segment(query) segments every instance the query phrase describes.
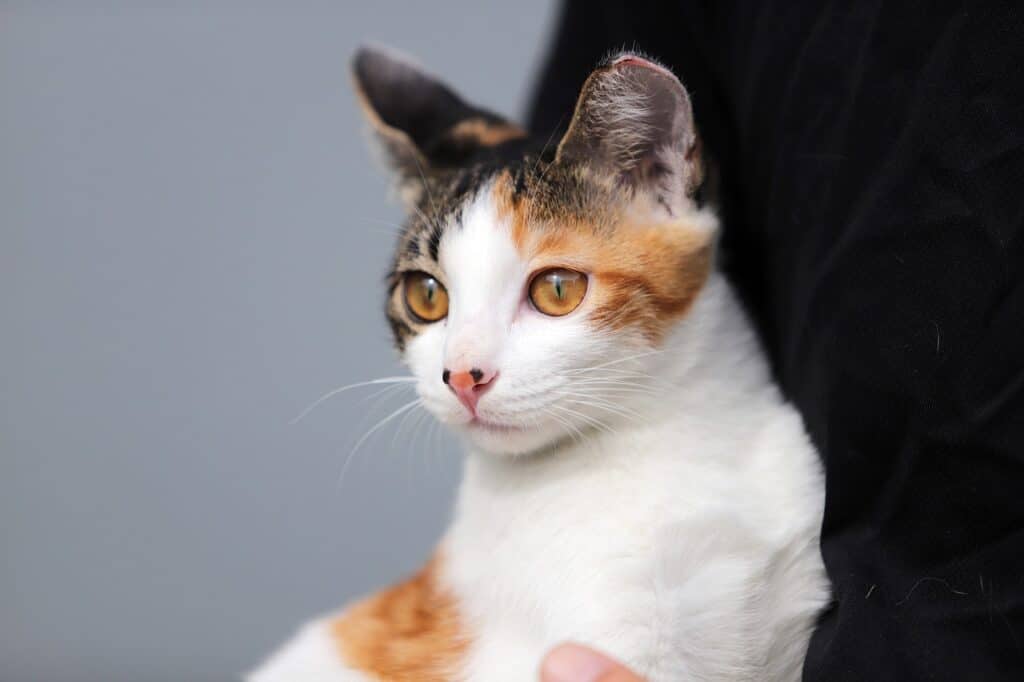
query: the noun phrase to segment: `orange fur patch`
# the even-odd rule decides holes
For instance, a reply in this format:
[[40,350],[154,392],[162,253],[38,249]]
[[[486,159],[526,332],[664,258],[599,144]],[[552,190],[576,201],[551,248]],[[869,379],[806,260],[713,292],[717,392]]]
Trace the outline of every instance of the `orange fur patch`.
[[524,138],[527,134],[524,130],[515,125],[502,123],[491,123],[481,118],[472,118],[461,121],[452,128],[449,134],[454,138],[468,141],[472,141],[484,146],[493,146],[514,139]]
[[457,605],[452,595],[439,585],[438,574],[439,558],[435,557],[418,573],[408,580],[356,604],[331,624],[332,633],[347,664],[381,680],[392,682],[444,682],[456,676],[470,641],[463,629]]
[[550,205],[540,206],[529,195],[514,197],[510,177],[506,174],[498,178],[493,191],[498,215],[511,221],[512,237],[520,254],[538,270],[546,267],[563,266],[587,272],[590,278],[588,296],[585,302],[590,319],[598,325],[617,330],[636,328],[652,343],[658,343],[672,324],[686,313],[710,274],[714,254],[713,236],[705,230],[685,224],[685,219],[669,222],[648,222],[611,207],[592,210],[592,218],[566,212],[559,215]]

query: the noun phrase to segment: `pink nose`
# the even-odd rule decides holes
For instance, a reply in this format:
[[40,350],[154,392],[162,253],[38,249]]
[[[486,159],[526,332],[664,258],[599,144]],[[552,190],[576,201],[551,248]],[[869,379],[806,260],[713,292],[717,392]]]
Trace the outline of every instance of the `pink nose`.
[[448,368],[443,371],[442,380],[455,394],[460,401],[470,412],[474,417],[476,414],[476,407],[480,398],[493,384],[497,377],[497,372],[486,372],[478,368],[473,368],[468,371],[451,372]]

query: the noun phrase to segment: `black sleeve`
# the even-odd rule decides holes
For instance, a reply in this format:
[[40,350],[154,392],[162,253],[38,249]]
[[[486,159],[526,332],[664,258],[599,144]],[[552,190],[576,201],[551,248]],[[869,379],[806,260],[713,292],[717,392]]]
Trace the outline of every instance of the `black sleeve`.
[[813,637],[804,672],[807,680],[1024,680],[1024,20],[1021,9],[993,3],[822,3],[812,9],[797,1],[644,3],[567,1],[533,104],[533,129],[545,136],[562,122],[590,65],[607,50],[635,46],[671,64],[691,92],[700,133],[721,170],[726,268],[751,311],[784,391],[800,410],[826,465],[828,488],[821,546],[837,601],[823,616]]

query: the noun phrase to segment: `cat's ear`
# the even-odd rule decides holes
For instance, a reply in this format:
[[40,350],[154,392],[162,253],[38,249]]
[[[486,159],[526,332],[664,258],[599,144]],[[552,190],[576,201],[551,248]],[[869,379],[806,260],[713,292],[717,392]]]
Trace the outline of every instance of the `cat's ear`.
[[463,165],[481,151],[526,136],[522,129],[487,111],[466,103],[443,82],[415,65],[405,56],[378,48],[363,47],[357,51],[352,64],[355,89],[366,117],[382,145],[386,158],[398,173],[404,196],[415,202],[423,183],[432,172]]
[[631,54],[622,54],[607,60],[592,73],[583,86],[571,123],[558,148],[556,157],[559,162],[581,164],[622,186],[649,197],[671,213],[688,205],[703,179],[700,148],[689,97],[681,82],[667,69],[647,59]]

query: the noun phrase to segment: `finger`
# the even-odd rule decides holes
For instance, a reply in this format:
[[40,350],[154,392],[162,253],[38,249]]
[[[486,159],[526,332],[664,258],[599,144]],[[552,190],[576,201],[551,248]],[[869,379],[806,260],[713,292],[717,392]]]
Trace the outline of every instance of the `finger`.
[[611,659],[587,647],[571,643],[560,645],[547,654],[541,666],[540,682],[643,682],[641,678]]

